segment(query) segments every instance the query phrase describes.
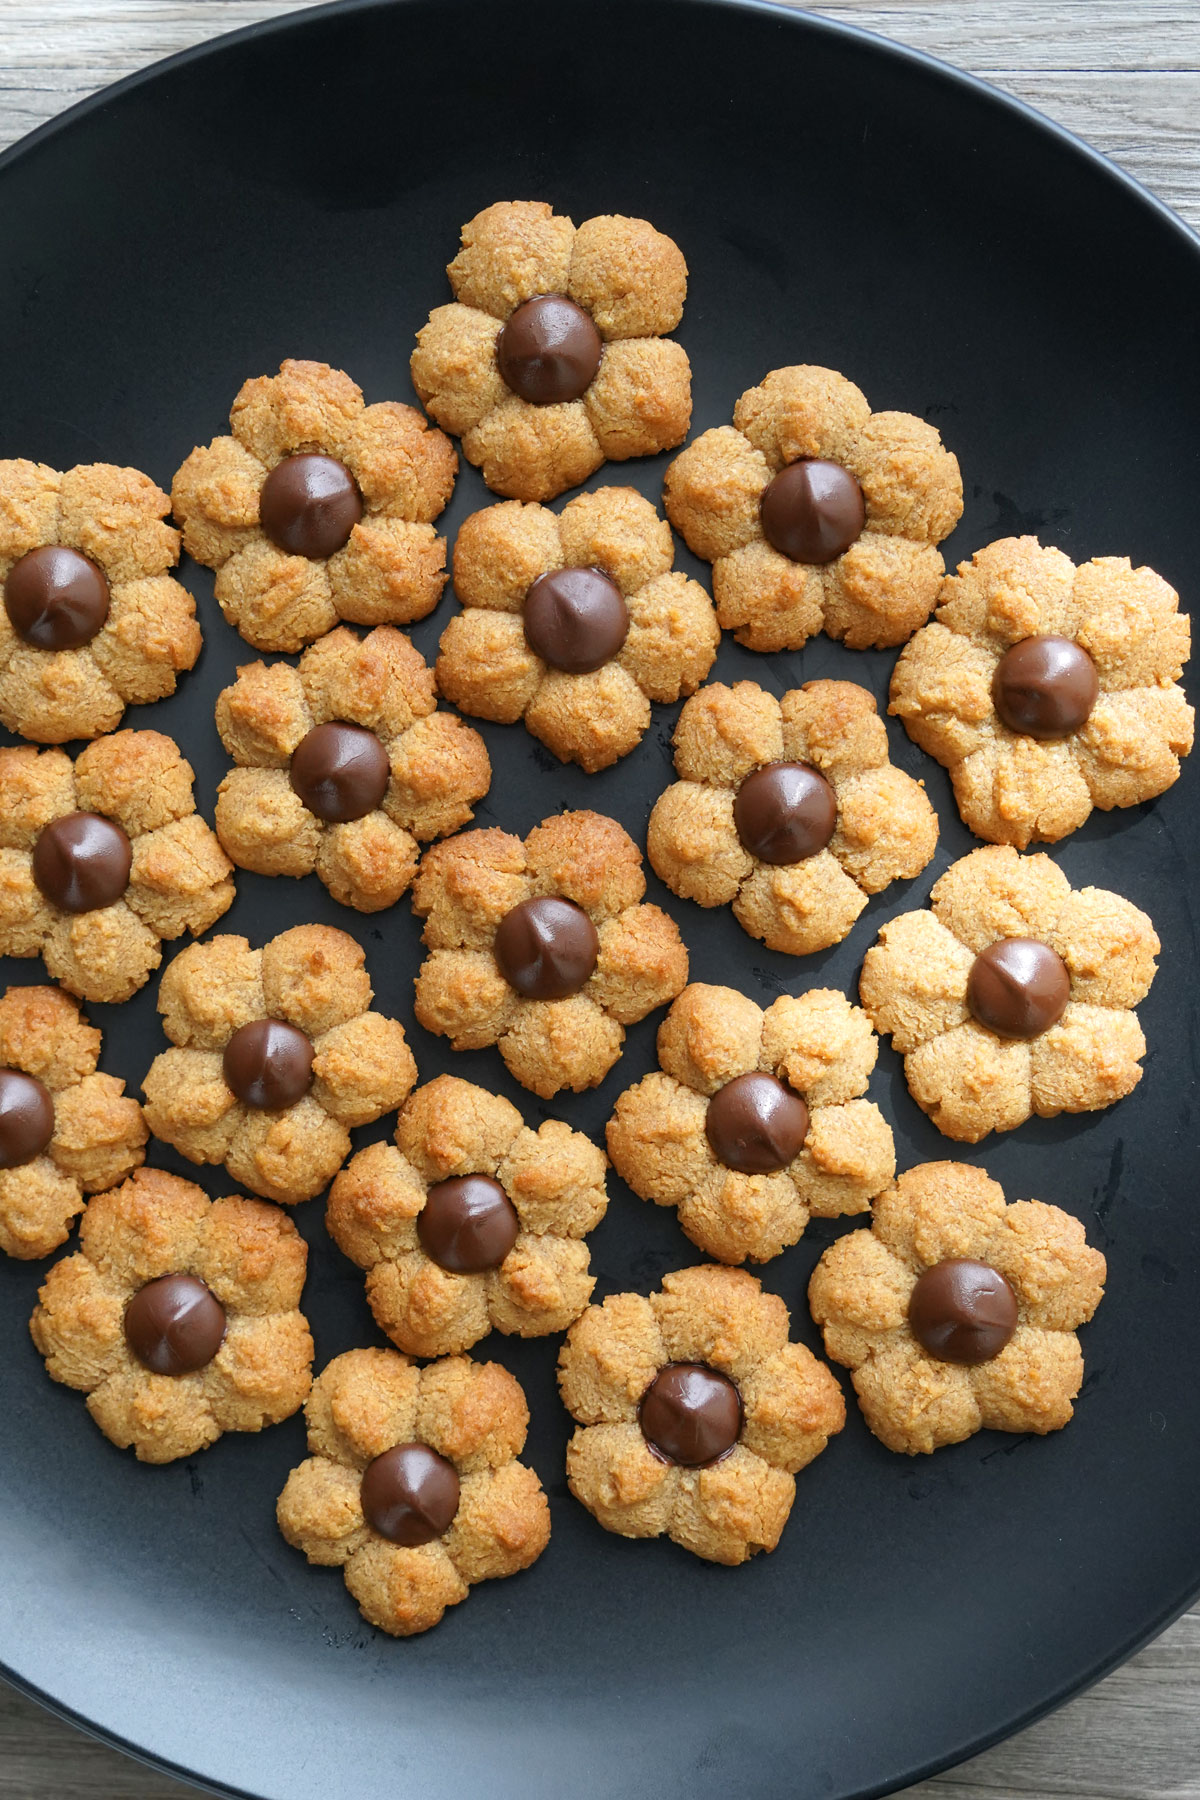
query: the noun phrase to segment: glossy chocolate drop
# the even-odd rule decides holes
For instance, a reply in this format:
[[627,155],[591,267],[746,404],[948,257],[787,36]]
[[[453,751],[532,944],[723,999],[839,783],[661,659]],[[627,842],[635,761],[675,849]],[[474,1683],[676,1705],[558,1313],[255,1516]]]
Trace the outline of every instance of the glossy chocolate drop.
[[223,1307],[203,1281],[189,1275],[176,1273],[163,1276],[142,1287],[128,1303],[124,1317],[125,1339],[132,1354],[143,1366],[160,1375],[176,1376],[204,1368],[218,1352],[226,1333],[226,1315]]
[[500,972],[514,989],[528,998],[550,1000],[570,996],[584,988],[596,965],[599,945],[597,931],[587,914],[577,904],[553,896],[522,901],[503,916],[494,938],[494,954]]
[[391,1448],[374,1458],[363,1473],[360,1490],[362,1511],[369,1526],[388,1541],[408,1548],[433,1542],[450,1528],[458,1510],[460,1491],[460,1481],[453,1464],[421,1442],[411,1442]]
[[10,1169],[28,1163],[44,1151],[52,1139],[55,1122],[52,1096],[40,1081],[24,1072],[8,1068],[0,1068],[0,1169]]
[[368,729],[338,721],[315,726],[301,741],[291,757],[290,780],[292,788],[310,812],[326,822],[339,823],[357,820],[381,806],[390,776],[390,762],[380,739]]
[[539,406],[573,401],[581,397],[597,374],[603,351],[601,336],[590,316],[563,294],[550,294],[533,297],[515,309],[496,339],[496,359],[500,374],[510,390],[528,402]]
[[676,1363],[665,1366],[645,1390],[638,1413],[642,1433],[652,1450],[668,1462],[687,1467],[702,1467],[722,1460],[735,1447],[742,1427],[743,1411],[738,1389],[728,1377],[701,1363]]
[[48,652],[79,648],[92,640],[104,625],[110,608],[110,588],[105,574],[89,557],[64,546],[42,546],[28,552],[13,565],[4,581],[4,606],[14,630],[25,643]]
[[793,865],[816,855],[828,845],[837,824],[837,799],[831,784],[816,770],[800,762],[776,762],[755,770],[742,781],[734,802],[734,822],[741,844],[753,856],[771,865]]
[[350,470],[340,461],[324,454],[304,453],[286,458],[269,473],[260,492],[260,525],[267,536],[280,550],[312,560],[327,559],[343,548],[363,514],[362,496]]
[[76,915],[108,907],[118,901],[126,892],[132,863],[130,838],[120,826],[102,816],[87,812],[75,812],[51,821],[38,836],[32,856],[32,873],[37,888],[52,905]]
[[709,1099],[706,1116],[706,1135],[714,1154],[725,1167],[747,1173],[767,1173],[786,1168],[801,1151],[809,1126],[808,1107],[802,1098],[770,1073],[753,1072],[732,1079]]
[[862,490],[856,478],[838,464],[820,459],[803,459],[787,466],[767,485],[759,505],[763,533],[772,547],[795,562],[813,565],[827,565],[849,548],[861,535],[867,518]]
[[1011,731],[1043,741],[1061,740],[1080,729],[1088,720],[1100,692],[1096,667],[1087,651],[1069,639],[1051,634],[1023,639],[1008,650],[997,665],[992,684],[993,701],[1000,719]]
[[551,667],[571,674],[594,672],[619,653],[629,632],[629,616],[625,600],[615,582],[598,567],[555,570],[537,579],[527,591],[523,610],[525,635],[529,647]]
[[501,1184],[490,1178],[476,1174],[444,1180],[428,1188],[425,1204],[417,1218],[417,1235],[428,1256],[446,1271],[466,1273],[480,1272],[498,1267],[512,1249],[520,1229],[518,1215]]
[[223,1074],[226,1083],[237,1099],[253,1109],[276,1111],[291,1107],[307,1093],[312,1083],[313,1045],[305,1033],[293,1025],[270,1017],[243,1024],[229,1039],[223,1055]]
[[913,1288],[908,1307],[908,1321],[914,1336],[930,1356],[942,1361],[971,1366],[994,1359],[1005,1348],[1016,1330],[1018,1313],[1016,1297],[1007,1279],[991,1266],[971,1259],[955,1258],[942,1261],[922,1273]]
[[1060,1019],[1070,998],[1070,975],[1061,957],[1051,948],[1033,939],[1011,938],[991,944],[975,958],[968,976],[967,1005],[974,1019],[1001,1037],[1026,1040],[1037,1037]]

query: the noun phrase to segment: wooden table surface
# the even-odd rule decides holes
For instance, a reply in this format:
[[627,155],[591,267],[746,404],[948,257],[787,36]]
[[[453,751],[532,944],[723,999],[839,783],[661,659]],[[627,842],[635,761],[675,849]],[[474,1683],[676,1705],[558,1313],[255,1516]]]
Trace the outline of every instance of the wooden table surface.
[[[1026,100],[1107,152],[1200,230],[1200,0],[888,0],[843,0],[810,9],[866,27],[970,69]],[[1007,1795],[1032,1800],[1068,1795],[1094,1800],[1200,1800],[1200,1606],[1099,1686],[1019,1736],[939,1778],[909,1790],[906,1800],[952,1800]],[[0,0],[0,148],[97,88],[201,39],[295,9],[290,0]],[[195,1789],[160,1776],[83,1735],[0,1683],[0,1800],[182,1800]]]

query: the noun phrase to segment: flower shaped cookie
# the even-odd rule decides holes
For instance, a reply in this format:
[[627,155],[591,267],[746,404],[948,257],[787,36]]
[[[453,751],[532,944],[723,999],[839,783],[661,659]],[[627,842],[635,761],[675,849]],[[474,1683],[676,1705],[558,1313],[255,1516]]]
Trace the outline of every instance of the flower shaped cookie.
[[606,1130],[609,1153],[619,1174],[644,1199],[676,1207],[682,1229],[700,1249],[724,1262],[767,1261],[798,1240],[812,1215],[829,1218],[863,1211],[895,1174],[895,1150],[891,1129],[875,1104],[863,1098],[879,1047],[865,1014],[833,989],[779,997],[766,1011],[733,988],[693,983],[675,1000],[657,1033],[661,1073],[652,1073],[620,1096]]
[[461,438],[463,453],[494,491],[519,499],[544,501],[589,478],[604,462],[654,454],[683,442],[691,417],[690,366],[683,347],[664,338],[681,321],[688,271],[678,247],[644,220],[599,215],[577,228],[544,202],[500,202],[486,209],[462,228],[462,247],[447,269],[456,303],[437,307],[419,333],[410,364],[413,386],[437,424]]
[[234,901],[233,869],[210,827],[195,811],[192,769],[171,739],[155,731],[124,730],[90,743],[74,762],[60,749],[0,748],[0,955],[42,958],[47,969],[66,989],[92,1002],[122,1002],[143,986],[162,959],[161,941],[205,932]]
[[693,551],[713,564],[713,587],[719,622],[753,651],[797,649],[821,629],[855,649],[899,645],[929,617],[945,567],[936,546],[951,532],[963,511],[959,466],[932,426],[906,412],[873,413],[861,391],[843,376],[824,367],[796,366],[774,370],[736,402],[733,425],[709,430],[687,447],[667,470],[663,496],[667,515]]
[[51,1377],[86,1394],[88,1410],[103,1433],[120,1448],[133,1447],[141,1462],[164,1463],[196,1454],[226,1431],[257,1432],[296,1413],[310,1390],[313,1344],[306,1319],[299,1310],[308,1249],[291,1221],[274,1207],[239,1196],[212,1201],[195,1185],[158,1169],[142,1168],[120,1187],[92,1198],[80,1224],[80,1250],[50,1268],[29,1327]]
[[0,724],[24,737],[44,744],[93,737],[116,728],[128,704],[146,704],[175,692],[177,674],[194,666],[202,640],[192,597],[167,571],[178,563],[180,534],[162,522],[171,502],[155,483],[139,471],[105,464],[80,465],[64,473],[19,458],[0,463]]
[[401,1103],[416,1081],[416,1066],[400,1023],[369,1010],[373,994],[362,948],[346,933],[310,924],[285,931],[255,951],[244,938],[225,934],[189,947],[171,962],[160,983],[158,1006],[172,1047],[156,1057],[144,1080],[145,1118],[152,1132],[195,1163],[223,1163],[231,1177],[257,1194],[287,1204],[311,1198],[328,1184],[350,1151],[349,1128],[371,1122]]
[[645,890],[640,851],[618,823],[593,811],[577,811],[548,818],[523,840],[497,829],[475,829],[427,851],[413,887],[413,908],[427,920],[423,939],[431,951],[416,976],[415,1016],[426,1029],[451,1039],[454,1049],[476,1049],[495,1043],[514,1078],[545,1099],[567,1086],[577,1092],[601,1082],[620,1055],[626,1027],[675,997],[687,982],[688,956],[675,924],[659,907],[641,903]]
[[1178,597],[1161,577],[1122,558],[1098,558],[1078,568],[1061,552],[1024,536],[997,541],[981,550],[943,583],[937,617],[904,648],[892,676],[890,712],[899,716],[912,739],[949,769],[961,815],[977,836],[1023,848],[1034,840],[1056,842],[1081,825],[1093,810],[1134,805],[1164,792],[1180,776],[1179,757],[1192,748],[1194,715],[1177,683],[1190,651],[1190,620],[1178,612]]
[[215,829],[236,865],[269,875],[302,876],[315,871],[336,900],[366,913],[394,905],[413,880],[420,854],[418,842],[451,833],[467,822],[490,783],[491,763],[480,735],[449,712],[437,711],[434,675],[405,634],[383,625],[361,639],[341,626],[306,650],[298,665],[256,663],[239,668],[237,681],[217,698],[216,721],[223,743],[238,766],[219,784]]
[[217,570],[215,594],[225,616],[254,647],[271,651],[295,651],[331,630],[340,619],[369,626],[418,620],[435,608],[445,582],[445,545],[432,528],[453,490],[458,461],[452,445],[416,409],[391,401],[365,406],[361,390],[349,376],[322,363],[287,360],[277,376],[248,379],[232,404],[231,434],[191,452],[172,483],[172,510],[183,526],[183,545],[198,562]]
[[74,1217],[83,1209],[83,1195],[109,1187],[142,1163],[147,1133],[138,1102],[124,1096],[124,1081],[97,1071],[102,1034],[87,1023],[75,1001],[53,986],[9,987],[0,1000],[0,1251],[23,1260],[46,1256],[66,1240]]
[[886,923],[864,961],[859,995],[878,1032],[891,1034],[894,1048],[903,1054],[909,1091],[944,1135],[966,1143],[1018,1126],[1033,1114],[1044,1117],[1102,1109],[1130,1093],[1140,1079],[1146,1043],[1133,1008],[1149,991],[1160,946],[1149,917],[1116,893],[1092,887],[1075,890],[1047,855],[1020,856],[1011,846],[979,848],[949,867],[931,890],[931,910],[904,914]]
[[710,1561],[736,1566],[759,1549],[774,1550],[793,1505],[796,1473],[808,1465],[845,1424],[845,1406],[837,1381],[806,1347],[788,1340],[789,1316],[785,1304],[745,1271],[707,1265],[668,1274],[654,1295],[617,1294],[589,1308],[571,1328],[558,1358],[561,1398],[579,1425],[567,1448],[569,1489],[605,1529],[630,1538],[669,1535],[677,1544]]
[[592,772],[609,766],[636,746],[651,722],[650,701],[671,702],[693,691],[711,668],[721,638],[711,602],[701,586],[673,568],[672,531],[649,502],[631,489],[609,487],[576,497],[557,516],[540,505],[506,501],[470,516],[460,528],[454,551],[454,586],[464,610],[450,620],[442,636],[436,674],[442,693],[466,713],[506,723],[523,718],[528,729],[559,757]]
[[890,763],[886,730],[870,693],[851,683],[816,679],[777,698],[751,682],[708,685],[683,705],[673,739],[678,780],[657,799],[648,824],[647,853],[654,870],[673,892],[707,907],[729,904],[743,929],[775,950],[801,956],[842,941],[871,896],[893,881],[915,877],[935,853],[937,817],[920,784]]
[[492,1329],[531,1338],[564,1330],[584,1310],[594,1285],[585,1235],[603,1218],[607,1205],[604,1155],[585,1135],[549,1119],[534,1132],[511,1103],[461,1079],[443,1075],[415,1091],[399,1111],[395,1147],[382,1141],[360,1151],[333,1182],[325,1219],[334,1242],[367,1273],[367,1297],[378,1325],[401,1350],[422,1358],[468,1349]]
[[291,1472],[277,1505],[278,1526],[288,1543],[303,1551],[311,1564],[342,1566],[347,1588],[368,1622],[397,1637],[429,1630],[481,1580],[512,1575],[534,1563],[550,1539],[550,1512],[536,1472],[516,1460],[525,1442],[529,1415],[521,1385],[502,1366],[454,1356],[418,1369],[396,1350],[356,1349],[335,1358],[315,1381],[306,1409],[310,1457]]
[[1058,1208],[1035,1200],[1006,1204],[1001,1187],[981,1170],[961,1163],[935,1162],[909,1169],[874,1204],[872,1226],[844,1234],[825,1251],[810,1280],[809,1303],[831,1359],[850,1368],[866,1424],[890,1450],[918,1455],[965,1439],[982,1429],[1045,1434],[1068,1423],[1085,1372],[1076,1329],[1092,1317],[1102,1296],[1107,1267],[1103,1255],[1087,1245],[1083,1225]]

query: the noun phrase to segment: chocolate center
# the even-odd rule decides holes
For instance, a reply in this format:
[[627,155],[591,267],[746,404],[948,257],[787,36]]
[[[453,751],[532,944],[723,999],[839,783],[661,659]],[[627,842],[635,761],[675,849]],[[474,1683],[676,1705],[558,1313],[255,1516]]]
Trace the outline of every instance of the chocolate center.
[[360,1498],[364,1516],[370,1528],[391,1542],[408,1548],[426,1544],[443,1535],[453,1522],[459,1506],[460,1481],[453,1464],[421,1442],[412,1442],[393,1447],[373,1459],[362,1475]]
[[428,1256],[446,1271],[467,1273],[480,1272],[498,1267],[512,1249],[520,1229],[518,1215],[500,1183],[479,1174],[447,1179],[430,1187],[417,1221],[417,1235]]
[[701,1467],[720,1461],[734,1449],[742,1428],[743,1411],[739,1391],[729,1378],[706,1365],[695,1363],[672,1363],[663,1368],[646,1389],[639,1407],[640,1428],[651,1449],[665,1461],[687,1467]]
[[753,856],[771,865],[791,865],[806,860],[826,848],[837,825],[837,800],[832,786],[816,769],[799,762],[776,762],[755,770],[741,782],[734,803],[734,822],[741,844]]
[[1070,977],[1063,959],[1049,947],[1033,939],[1014,938],[997,941],[975,957],[968,978],[966,1001],[973,1018],[1001,1037],[1027,1040],[1037,1037],[1060,1019],[1070,998]]
[[553,896],[522,901],[503,916],[494,937],[494,955],[501,974],[517,992],[534,1000],[560,999],[580,991],[590,978],[597,961],[599,945],[597,931],[587,914],[577,904]]
[[312,560],[327,559],[343,548],[363,514],[362,496],[350,470],[340,461],[324,454],[304,453],[286,458],[269,473],[260,491],[260,524],[267,537],[282,551]]
[[559,570],[541,576],[529,588],[524,603],[524,628],[527,645],[552,668],[575,674],[592,672],[616,656],[624,644],[630,626],[626,602],[615,582],[601,568],[579,567]]
[[40,892],[53,905],[66,913],[79,914],[106,908],[120,899],[126,892],[132,862],[130,838],[118,824],[91,812],[75,812],[51,821],[38,836],[32,855],[32,876]]
[[53,1100],[49,1092],[39,1080],[21,1071],[0,1067],[0,1169],[9,1169],[28,1163],[44,1151],[53,1136],[55,1121]]
[[305,1033],[293,1025],[270,1017],[249,1022],[234,1032],[223,1051],[223,1079],[238,1100],[257,1110],[280,1111],[293,1105],[307,1093],[313,1080],[313,1045]]
[[75,550],[61,546],[43,546],[29,551],[13,565],[4,581],[4,605],[15,633],[28,645],[48,651],[75,649],[91,641],[105,624],[110,606],[110,591],[106,576],[92,560]]
[[380,807],[390,776],[390,762],[382,743],[372,731],[355,725],[331,721],[317,726],[305,735],[291,757],[290,780],[292,788],[310,812],[326,822],[341,823],[358,819]]
[[942,1361],[971,1366],[995,1359],[1010,1341],[1017,1326],[1017,1301],[1011,1285],[1001,1273],[983,1262],[955,1257],[941,1262],[923,1272],[915,1283],[908,1306],[908,1321],[914,1336],[930,1356]]
[[140,1289],[127,1304],[124,1317],[125,1338],[132,1355],[147,1368],[160,1375],[176,1376],[198,1370],[210,1363],[219,1350],[226,1332],[226,1311],[204,1282],[187,1274],[174,1273],[160,1277]]
[[861,535],[867,519],[862,489],[854,476],[838,464],[820,459],[803,459],[786,466],[767,486],[760,501],[760,516],[764,535],[773,548],[795,562],[813,565],[827,565],[849,548]]
[[536,296],[516,308],[496,339],[496,359],[500,374],[510,390],[528,402],[539,406],[573,401],[581,397],[596,376],[603,352],[602,340],[591,317],[567,297],[558,293]]
[[1011,731],[1045,741],[1061,740],[1080,729],[1088,720],[1100,692],[1096,667],[1087,651],[1069,639],[1054,634],[1028,638],[1012,646],[1000,660],[992,680],[992,697],[998,716]]
[[801,1150],[809,1127],[809,1113],[805,1100],[771,1074],[756,1072],[738,1076],[719,1089],[709,1100],[706,1115],[706,1136],[715,1156],[727,1168],[748,1173],[768,1173],[788,1167]]

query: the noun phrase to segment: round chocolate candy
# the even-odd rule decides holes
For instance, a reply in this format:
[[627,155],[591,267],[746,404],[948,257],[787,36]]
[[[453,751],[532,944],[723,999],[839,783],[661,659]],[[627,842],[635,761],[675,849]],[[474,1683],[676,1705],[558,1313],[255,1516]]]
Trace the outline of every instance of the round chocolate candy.
[[540,897],[521,902],[504,915],[494,937],[494,955],[501,974],[518,993],[535,1000],[551,1000],[566,997],[583,989],[596,965],[599,946],[597,931],[588,915],[575,903],[555,897]]
[[1100,692],[1097,670],[1088,652],[1073,641],[1057,635],[1029,637],[1012,646],[1002,657],[993,675],[992,696],[998,716],[1011,731],[1045,741],[1061,740],[1080,729],[1088,720]]
[[105,574],[91,559],[66,546],[40,546],[15,561],[4,582],[4,606],[14,630],[25,643],[49,651],[76,649],[90,642],[105,624],[110,606],[110,588]]
[[496,361],[502,378],[511,391],[532,404],[541,406],[577,400],[586,391],[598,371],[604,347],[592,318],[564,294],[547,294],[533,297],[516,308],[496,338]]
[[827,565],[849,548],[860,536],[867,520],[862,489],[855,477],[838,464],[823,459],[803,459],[787,466],[768,484],[759,503],[763,533],[772,547],[793,561],[811,565]]
[[913,1288],[908,1307],[908,1321],[914,1336],[929,1355],[941,1361],[971,1366],[989,1361],[999,1355],[1013,1336],[1017,1323],[1017,1300],[1011,1285],[999,1271],[984,1263],[963,1257],[944,1260],[921,1273]]
[[523,608],[525,639],[533,652],[554,669],[579,674],[595,671],[616,656],[625,642],[630,624],[627,606],[618,586],[604,571],[594,566],[561,569],[539,577],[528,589]]
[[128,1303],[124,1317],[125,1338],[132,1355],[149,1370],[159,1375],[176,1376],[201,1369],[211,1362],[225,1338],[226,1314],[222,1305],[204,1282],[188,1274],[174,1273],[162,1276],[141,1288]]
[[444,1180],[430,1187],[417,1221],[417,1235],[428,1256],[446,1271],[467,1273],[480,1272],[499,1267],[515,1243],[520,1228],[518,1216],[503,1187],[493,1179],[475,1174]]
[[340,722],[327,722],[310,729],[293,752],[290,765],[290,785],[308,810],[325,822],[342,823],[358,819],[380,807],[390,776],[389,757],[378,737],[368,729]]
[[969,972],[966,997],[969,1010],[977,1021],[1001,1037],[1026,1040],[1036,1038],[1060,1019],[1070,998],[1070,977],[1063,959],[1049,947],[1033,939],[1013,938],[999,940],[977,955]]
[[453,1522],[459,1506],[460,1482],[453,1464],[421,1442],[408,1442],[383,1452],[369,1463],[361,1478],[360,1497],[362,1510],[368,1526],[391,1542],[408,1548],[426,1544],[443,1535]]
[[33,849],[32,872],[36,887],[51,904],[68,913],[80,914],[108,907],[120,899],[126,891],[132,863],[132,850],[129,838],[120,825],[92,812],[74,812],[51,821],[40,833]]
[[55,1122],[54,1105],[50,1093],[40,1081],[24,1072],[8,1068],[0,1068],[0,1170],[15,1168],[31,1161],[45,1150],[53,1135]]
[[742,1429],[743,1411],[739,1391],[729,1378],[705,1364],[675,1362],[664,1367],[645,1390],[639,1408],[640,1429],[651,1449],[666,1461],[686,1467],[702,1467],[720,1461],[733,1450]]
[[747,1173],[768,1173],[786,1168],[801,1151],[809,1126],[808,1106],[801,1097],[771,1074],[755,1072],[738,1076],[721,1087],[708,1101],[705,1134],[716,1158],[728,1168]]
[[284,552],[313,560],[328,558],[344,547],[364,512],[361,494],[350,470],[341,461],[323,454],[303,453],[286,458],[269,473],[260,491],[260,524],[268,539]]
[[293,1025],[273,1018],[262,1018],[238,1027],[229,1040],[223,1054],[223,1079],[238,1100],[257,1110],[281,1111],[297,1103],[310,1088],[313,1077],[313,1045],[305,1033]]
[[793,865],[816,855],[827,846],[837,825],[837,800],[832,786],[816,769],[799,762],[778,762],[756,769],[741,782],[734,803],[734,822],[741,844],[751,855],[771,865]]

